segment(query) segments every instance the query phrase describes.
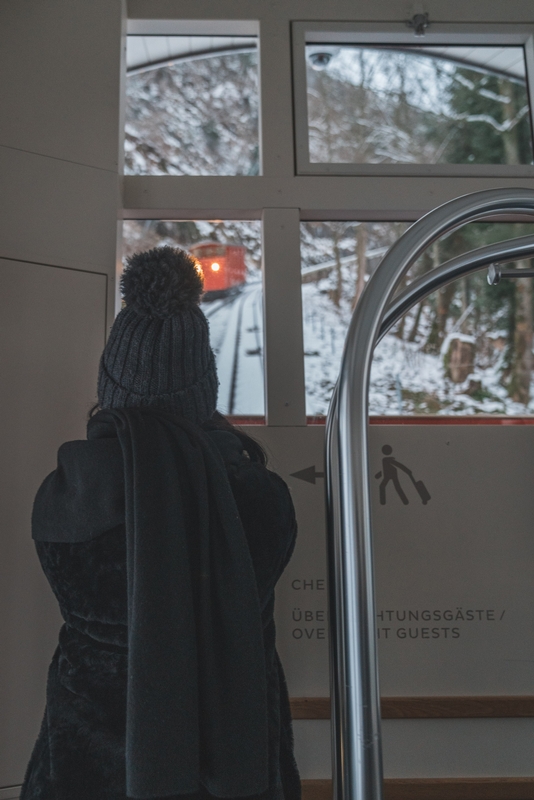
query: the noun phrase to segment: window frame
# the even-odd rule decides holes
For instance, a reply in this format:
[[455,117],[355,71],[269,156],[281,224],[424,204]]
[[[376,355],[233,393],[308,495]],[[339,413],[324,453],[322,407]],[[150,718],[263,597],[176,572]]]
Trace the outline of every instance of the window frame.
[[308,128],[306,44],[347,44],[358,45],[389,44],[410,45],[519,46],[524,50],[532,138],[534,151],[534,27],[522,25],[470,24],[459,25],[443,24],[432,24],[424,36],[417,36],[407,28],[406,24],[384,24],[343,22],[329,23],[309,22],[292,22],[292,39],[296,175],[334,176],[419,177],[534,177],[534,165],[450,164],[363,164],[310,162]]
[[[212,35],[253,34],[259,35],[260,139],[261,175],[255,176],[125,176],[123,180],[123,219],[261,219],[264,293],[264,363],[266,424],[273,427],[306,426],[300,249],[300,222],[325,220],[414,221],[433,208],[457,196],[484,189],[509,186],[534,187],[531,169],[522,166],[517,174],[496,175],[494,167],[487,175],[471,175],[463,168],[459,173],[437,176],[429,171],[402,175],[380,174],[375,165],[369,174],[299,174],[296,167],[293,63],[292,37],[299,25],[338,29],[346,25],[363,33],[408,34],[403,19],[415,10],[399,6],[398,0],[384,0],[370,11],[365,0],[338,0],[334,8],[320,0],[288,0],[282,5],[244,0],[157,0],[128,0],[128,33]],[[442,24],[434,23],[435,13],[430,9],[430,30],[442,32],[448,44],[455,33],[476,33],[481,44],[486,44],[491,33],[502,43],[509,32],[528,40],[534,30],[534,10],[526,10],[523,0],[486,4],[482,10],[474,0],[465,0],[460,6],[440,10]],[[527,52],[527,77],[534,75],[534,53],[531,46]]]

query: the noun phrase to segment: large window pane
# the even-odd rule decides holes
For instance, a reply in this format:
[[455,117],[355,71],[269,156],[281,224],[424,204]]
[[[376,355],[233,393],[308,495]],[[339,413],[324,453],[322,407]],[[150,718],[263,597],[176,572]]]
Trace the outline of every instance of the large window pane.
[[264,415],[263,328],[261,266],[261,230],[259,221],[229,221],[221,222],[199,221],[128,220],[123,225],[123,252],[125,258],[133,253],[160,246],[167,245],[188,250],[198,258],[204,270],[206,292],[201,307],[209,322],[211,343],[216,357],[219,382],[218,408],[222,413],[232,415]]
[[429,164],[532,164],[532,141],[524,53],[522,47],[404,47],[306,45],[307,86],[310,163]]
[[125,173],[131,175],[254,175],[259,173],[258,104],[257,48],[255,37],[129,36],[127,58],[129,68],[126,85]]
[[[377,415],[417,414],[534,414],[533,355],[533,279],[503,280],[496,286],[489,287],[484,270],[443,287],[407,313],[376,348],[371,374],[370,413]],[[307,414],[325,415],[337,379],[345,336],[353,309],[366,282],[389,247],[407,227],[406,223],[310,222],[301,224],[302,280]],[[473,223],[439,240],[414,266],[402,286],[412,278],[469,249],[516,236],[534,233],[534,225],[527,223]],[[514,266],[525,267],[525,261]]]

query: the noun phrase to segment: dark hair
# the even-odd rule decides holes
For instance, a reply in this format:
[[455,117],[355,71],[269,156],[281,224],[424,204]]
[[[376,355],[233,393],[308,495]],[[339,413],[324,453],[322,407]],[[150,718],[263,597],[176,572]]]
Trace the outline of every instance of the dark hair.
[[[201,424],[201,428],[206,431],[215,430],[223,430],[233,433],[240,441],[244,449],[248,454],[251,461],[267,466],[267,456],[261,445],[251,437],[241,431],[229,422],[230,421],[216,410],[212,417],[208,420]],[[88,415],[89,419],[101,409],[98,403],[97,403],[90,408]]]
[[251,437],[241,431],[229,422],[229,420],[216,410],[212,417],[200,425],[205,431],[214,430],[222,430],[230,432],[236,436],[240,440],[244,450],[248,453],[251,461],[259,463],[266,467],[267,461],[267,456],[261,445]]

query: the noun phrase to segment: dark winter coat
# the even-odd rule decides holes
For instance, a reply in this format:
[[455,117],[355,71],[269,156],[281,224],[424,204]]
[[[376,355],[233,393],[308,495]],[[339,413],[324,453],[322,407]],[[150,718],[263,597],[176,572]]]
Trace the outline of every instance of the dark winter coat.
[[287,690],[275,646],[273,611],[275,585],[292,552],[296,530],[294,510],[284,481],[247,457],[237,436],[225,431],[205,432],[171,415],[130,410],[99,413],[88,424],[88,441],[66,443],[58,453],[58,469],[46,479],[36,498],[33,526],[37,549],[44,570],[57,597],[65,622],[49,673],[44,722],[29,764],[21,800],[124,800],[127,796],[148,798],[256,796],[266,800],[299,798],[299,781],[294,760]]

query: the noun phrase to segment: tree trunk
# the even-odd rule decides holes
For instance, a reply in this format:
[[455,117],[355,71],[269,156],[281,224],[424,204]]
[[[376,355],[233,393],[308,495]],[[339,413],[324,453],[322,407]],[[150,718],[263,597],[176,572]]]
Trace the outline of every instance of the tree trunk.
[[406,318],[406,315],[403,315],[400,320],[396,329],[395,334],[401,341],[404,340],[404,334]]
[[[516,305],[516,312],[514,336],[514,350],[510,382],[508,388],[509,394],[514,401],[527,405],[530,400],[530,387],[532,367],[533,324],[532,301],[532,281],[528,278],[515,279]],[[525,262],[520,262],[520,266],[525,266]]]
[[357,274],[355,292],[352,307],[355,307],[365,286],[365,279],[367,271],[367,246],[368,240],[367,227],[365,223],[361,223],[356,230],[356,245],[357,267]]
[[415,342],[418,331],[419,326],[425,301],[419,302],[419,304],[414,321],[412,328],[408,337],[408,342]]
[[342,275],[341,258],[339,248],[339,232],[334,229],[334,236],[333,247],[335,263],[335,275],[336,281],[334,289],[331,292],[331,299],[335,306],[339,308],[342,294],[342,286],[343,280]]
[[460,328],[461,332],[466,334],[469,333],[469,315],[466,313],[468,309],[470,301],[469,282],[467,277],[462,278],[462,309],[461,313],[462,317],[465,313],[465,317]]
[[[505,156],[505,163],[510,164],[520,164],[518,134],[518,128],[517,123],[512,127],[502,133]],[[503,104],[503,114],[506,121],[512,123],[517,112],[516,106],[514,99],[513,85],[509,80],[505,79],[499,81],[499,89],[501,96],[509,98],[509,102]]]
[[462,339],[452,339],[445,359],[447,376],[455,383],[463,383],[472,372],[474,368],[475,350],[474,343],[460,340]]
[[[437,292],[435,311],[434,318],[431,325],[427,340],[424,346],[423,351],[430,353],[439,353],[445,336],[445,331],[451,303],[455,292],[455,284],[452,283],[440,288]],[[436,241],[431,249],[432,268],[436,268],[440,263],[440,242]]]
[[456,289],[454,283],[449,284],[440,288],[437,293],[437,300],[435,316],[425,348],[426,352],[439,353],[445,337],[446,324],[449,314],[450,306]]

